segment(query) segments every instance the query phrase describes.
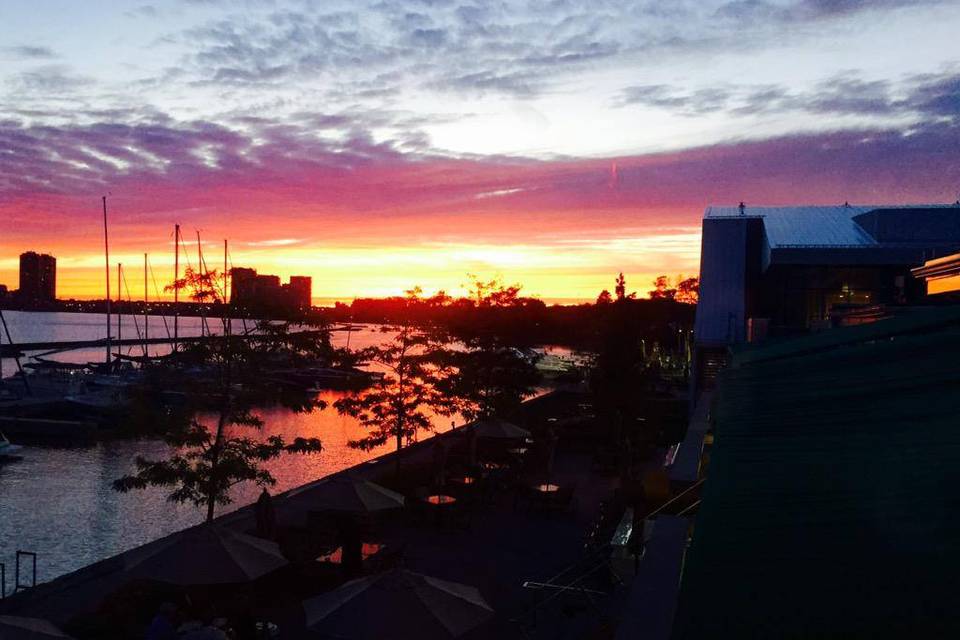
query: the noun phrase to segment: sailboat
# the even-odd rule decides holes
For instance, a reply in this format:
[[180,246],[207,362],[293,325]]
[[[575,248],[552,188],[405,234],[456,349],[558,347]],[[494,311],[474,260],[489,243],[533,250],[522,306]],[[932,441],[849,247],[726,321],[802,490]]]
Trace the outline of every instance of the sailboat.
[[0,463],[16,461],[21,459],[20,456],[15,455],[22,447],[12,444],[3,432],[0,432]]

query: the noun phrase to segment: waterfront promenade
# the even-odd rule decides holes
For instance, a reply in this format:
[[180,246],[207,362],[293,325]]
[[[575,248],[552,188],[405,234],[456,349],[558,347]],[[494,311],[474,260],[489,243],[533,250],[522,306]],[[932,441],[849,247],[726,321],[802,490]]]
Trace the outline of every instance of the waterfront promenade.
[[[497,614],[469,637],[542,638],[580,637],[615,627],[626,599],[631,571],[615,573],[610,560],[617,551],[610,546],[610,523],[602,520],[618,520],[618,473],[597,466],[596,450],[603,444],[604,431],[591,416],[588,394],[563,389],[526,403],[517,421],[532,430],[534,441],[555,424],[560,437],[549,482],[570,491],[569,503],[552,509],[538,503],[530,490],[545,478],[536,461],[523,463],[490,494],[472,499],[461,493],[459,507],[444,515],[446,521],[416,502],[417,485],[428,484],[437,446],[442,442],[451,453],[450,474],[455,473],[457,452],[462,452],[471,426],[448,432],[335,474],[376,482],[407,495],[406,512],[386,519],[377,526],[376,541],[386,549],[364,572],[390,565],[476,587]],[[0,607],[0,611],[45,618],[70,629],[78,626],[78,619],[92,629],[106,610],[103,605],[130,580],[125,571],[126,557],[165,543],[162,539],[82,569],[7,599]],[[259,616],[280,626],[283,637],[296,637],[304,628],[301,600],[336,586],[343,580],[324,563],[299,561],[295,570],[285,571],[281,584],[258,594],[254,605]],[[279,530],[312,535],[302,517],[310,512],[315,491],[330,480],[329,476],[273,497]],[[255,507],[245,507],[217,519],[217,525],[250,534],[257,532]],[[643,464],[650,469],[662,464],[663,450],[657,450]],[[398,457],[404,469],[398,477],[395,471]],[[524,583],[545,583],[541,588],[524,587]],[[136,625],[134,620],[114,623]]]

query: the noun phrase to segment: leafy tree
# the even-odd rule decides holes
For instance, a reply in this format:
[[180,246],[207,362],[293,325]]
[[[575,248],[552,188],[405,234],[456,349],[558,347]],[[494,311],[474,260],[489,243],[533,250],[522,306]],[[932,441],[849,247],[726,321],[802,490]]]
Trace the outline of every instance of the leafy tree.
[[437,293],[422,301],[429,307],[438,308],[446,307],[453,303],[454,299],[443,290],[439,290]]
[[613,300],[610,293],[607,289],[603,289],[598,296],[596,303],[598,305],[610,304]]
[[[323,448],[319,439],[298,437],[288,444],[280,435],[259,440],[237,435],[230,427],[262,428],[262,420],[250,412],[253,404],[262,398],[256,373],[270,359],[279,356],[291,362],[330,353],[329,333],[323,325],[307,331],[292,331],[290,323],[260,322],[255,337],[230,335],[228,318],[224,307],[224,336],[210,338],[182,353],[181,357],[194,357],[212,366],[213,394],[219,398],[217,424],[212,427],[196,419],[189,420],[185,426],[179,422],[168,425],[162,439],[176,449],[167,460],[149,460],[139,455],[135,460],[136,472],[118,479],[112,484],[115,490],[123,492],[155,486],[173,489],[167,498],[172,501],[206,507],[206,521],[213,521],[216,506],[230,504],[230,488],[242,482],[252,481],[261,486],[273,485],[277,482],[263,464],[285,453],[317,453]],[[184,278],[173,283],[171,287],[188,289],[192,298],[199,301],[221,301],[216,272],[202,273],[188,269]],[[192,383],[185,388],[188,406],[200,404],[195,396],[210,391]],[[304,411],[324,407],[319,401],[307,401],[299,408]],[[238,391],[233,383],[241,381],[248,382]]]
[[154,486],[172,488],[168,500],[206,508],[206,522],[213,521],[216,505],[231,504],[230,489],[239,483],[251,481],[262,487],[276,484],[275,477],[260,465],[285,453],[315,453],[321,451],[321,442],[315,438],[297,438],[287,444],[281,436],[272,436],[263,441],[227,435],[227,426],[238,425],[257,428],[262,427],[262,420],[240,408],[222,407],[216,427],[213,431],[206,425],[193,419],[188,428],[167,433],[163,440],[177,450],[167,460],[153,461],[140,456],[135,459],[136,473],[115,480],[113,486],[115,490],[122,492]]
[[616,301],[621,302],[628,299],[635,299],[637,293],[633,292],[628,295],[626,292],[626,283],[624,275],[621,271],[616,279],[615,288]]
[[447,411],[456,411],[468,420],[510,415],[532,393],[541,376],[536,367],[538,356],[519,350],[510,340],[510,332],[504,329],[504,323],[518,324],[515,314],[523,314],[528,307],[528,299],[520,297],[520,285],[505,286],[497,278],[482,284],[473,276],[477,297],[473,320],[468,326],[435,332],[438,343],[446,345],[458,342],[457,348],[434,348],[433,353],[440,375],[436,386],[448,404]]
[[678,276],[677,291],[674,299],[678,302],[689,304],[697,304],[699,297],[699,278],[693,277],[683,279],[682,276]]
[[536,359],[515,348],[505,346],[492,336],[470,340],[462,349],[452,349],[444,352],[444,374],[438,382],[438,388],[453,408],[467,420],[473,420],[509,415],[518,409],[523,400],[531,396],[541,378],[536,366]]
[[170,293],[177,291],[186,291],[193,301],[201,303],[210,303],[219,302],[224,299],[220,281],[223,276],[216,271],[196,270],[188,266],[182,278],[175,280],[164,288],[165,292]]
[[662,275],[656,278],[654,282],[654,289],[648,292],[651,299],[659,299],[674,300],[677,293],[677,288],[670,288],[670,282],[668,276]]
[[[370,388],[358,395],[341,398],[333,404],[340,414],[352,416],[369,432],[365,437],[348,442],[351,447],[369,450],[394,440],[398,451],[407,443],[411,442],[421,430],[432,430],[431,412],[449,412],[449,404],[437,389],[442,375],[436,352],[443,347],[432,332],[407,323],[399,327],[384,327],[383,332],[395,332],[394,338],[384,344],[362,350],[362,359],[378,365],[385,370],[382,378]],[[407,291],[410,302],[419,300],[419,288]]]
[[521,303],[523,299],[519,295],[522,285],[516,284],[505,286],[498,277],[485,282],[472,274],[466,274],[471,282],[468,288],[477,307],[511,307]]

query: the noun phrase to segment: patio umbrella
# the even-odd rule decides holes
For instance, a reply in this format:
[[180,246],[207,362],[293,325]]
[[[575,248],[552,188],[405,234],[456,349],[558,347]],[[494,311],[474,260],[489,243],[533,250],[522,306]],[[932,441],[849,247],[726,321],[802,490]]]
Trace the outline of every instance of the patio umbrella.
[[413,638],[420,640],[441,640],[460,637],[492,617],[494,612],[475,588],[462,584],[439,579],[402,569],[395,569],[383,573],[354,580],[331,592],[304,602],[307,627],[323,635],[339,638],[387,640]]
[[281,506],[283,510],[334,511],[364,514],[404,507],[404,496],[372,482],[347,475],[338,475],[309,486],[289,493]]
[[130,552],[125,556],[126,570],[132,578],[152,579],[183,586],[198,585],[232,584],[249,582],[288,564],[277,544],[212,524],[204,524],[175,534]]
[[4,640],[27,640],[66,639],[72,638],[61,631],[54,625],[48,621],[36,618],[0,615],[0,637]]
[[508,422],[498,419],[484,419],[474,424],[473,429],[477,436],[483,438],[506,439],[517,439],[530,437],[531,433],[525,429]]

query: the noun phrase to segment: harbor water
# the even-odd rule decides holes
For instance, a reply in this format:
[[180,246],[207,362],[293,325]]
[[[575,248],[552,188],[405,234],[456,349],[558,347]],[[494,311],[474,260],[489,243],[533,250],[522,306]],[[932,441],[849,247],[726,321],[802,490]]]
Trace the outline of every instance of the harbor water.
[[[135,456],[159,459],[169,452],[164,442],[149,440],[113,440],[82,446],[26,446],[18,452],[23,460],[0,466],[0,563],[6,563],[9,578],[17,549],[37,553],[37,581],[45,581],[201,521],[202,509],[168,502],[165,490],[156,488],[122,494],[113,491],[111,481],[133,471]],[[325,410],[302,414],[280,407],[261,408],[257,412],[264,420],[262,435],[320,437],[324,450],[318,455],[287,455],[268,464],[278,483],[271,491],[280,492],[389,452],[389,446],[369,452],[349,448],[348,441],[363,436],[363,429],[351,418],[339,415],[330,405]],[[104,316],[72,313],[20,313],[7,311],[5,315],[15,342],[87,340],[105,337]],[[375,327],[366,327],[349,333],[350,347],[361,347],[381,342],[385,335]],[[104,349],[87,349],[49,356],[60,361],[79,362],[103,361]],[[254,484],[235,486],[233,505],[219,509],[218,514],[254,501],[260,491]],[[181,335],[199,335],[199,318],[180,318]],[[162,317],[151,318],[151,336],[166,335]],[[127,317],[122,328],[125,337],[137,336],[132,318]],[[325,390],[319,397],[331,405],[342,393]],[[334,345],[343,346],[348,338],[347,332],[333,332]],[[437,418],[437,430],[449,429],[450,418]],[[3,375],[11,375],[15,362],[3,360]],[[151,353],[162,352],[163,346],[151,347]],[[136,355],[141,347],[124,347]]]

